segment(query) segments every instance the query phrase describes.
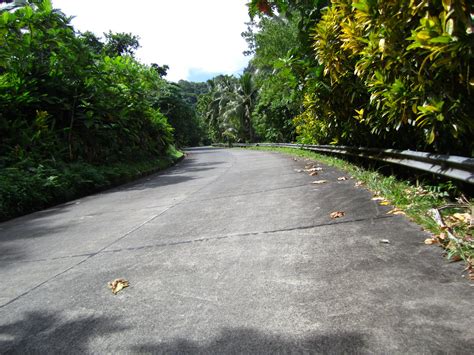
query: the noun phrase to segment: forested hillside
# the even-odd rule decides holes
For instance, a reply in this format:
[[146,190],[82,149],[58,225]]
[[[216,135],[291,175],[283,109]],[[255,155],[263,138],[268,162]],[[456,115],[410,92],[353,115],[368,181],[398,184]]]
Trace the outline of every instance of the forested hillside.
[[254,20],[243,35],[249,43],[249,54],[254,54],[242,79],[217,77],[212,83],[212,93],[208,95],[205,116],[209,125],[212,139],[219,140],[228,136],[231,140],[295,141],[306,143],[409,149],[473,156],[474,148],[474,70],[474,4],[466,0],[401,0],[395,1],[359,0],[253,0],[248,3],[249,12]]

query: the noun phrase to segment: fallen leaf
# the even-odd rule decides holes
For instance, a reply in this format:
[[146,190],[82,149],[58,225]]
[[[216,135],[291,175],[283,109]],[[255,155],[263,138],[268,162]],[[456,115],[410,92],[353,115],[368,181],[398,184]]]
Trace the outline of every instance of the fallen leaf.
[[390,244],[390,241],[387,239],[383,239],[379,241],[381,242],[379,243]]
[[338,177],[337,180],[339,181],[343,181],[347,180],[347,177]]
[[318,175],[318,172],[314,171],[308,174],[311,176],[315,176]]
[[444,219],[444,221],[447,227],[451,228],[456,227],[461,224],[462,224],[462,221],[458,219],[453,216],[448,216],[448,217]]
[[395,208],[386,213],[388,214],[399,215],[405,215],[405,212],[399,209],[400,208]]
[[128,287],[130,282],[122,278],[118,278],[120,279],[116,279],[108,283],[108,287],[111,289],[114,294],[116,294],[124,288]]
[[453,217],[458,220],[464,223],[470,223],[471,219],[471,215],[468,213],[456,213],[452,215],[454,216]]
[[384,200],[378,203],[381,204],[379,205],[386,206],[390,204],[390,202],[386,200]]
[[354,186],[356,187],[360,187],[364,185],[364,182],[360,181],[357,181]]
[[450,258],[449,256],[449,261],[453,262],[457,262],[462,260],[462,257],[460,255],[456,254],[454,256],[453,254]]
[[315,166],[311,164],[307,164],[306,166],[305,164],[305,169],[311,169]]
[[334,211],[336,212],[332,212],[330,215],[331,218],[334,219],[342,217],[346,214],[345,213],[344,211]]
[[445,239],[446,241],[447,235],[447,234],[443,232],[437,237],[440,239],[444,241]]
[[433,238],[427,238],[426,240],[425,238],[424,244],[429,245],[436,244],[437,242],[437,240]]
[[323,184],[327,182],[327,180],[315,180],[317,181],[313,181],[312,184]]
[[310,168],[306,168],[305,171],[308,172],[313,172],[322,171],[322,168],[317,167],[314,167]]
[[374,201],[382,201],[385,199],[382,197],[376,196],[371,199]]

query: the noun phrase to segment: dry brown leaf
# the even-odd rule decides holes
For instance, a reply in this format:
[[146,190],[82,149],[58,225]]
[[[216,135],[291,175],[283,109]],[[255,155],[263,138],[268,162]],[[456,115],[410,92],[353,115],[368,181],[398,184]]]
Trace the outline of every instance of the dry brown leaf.
[[437,237],[443,241],[446,240],[447,236],[447,234],[443,232]]
[[327,180],[315,180],[317,181],[313,181],[312,184],[322,184],[327,183]]
[[473,265],[474,260],[471,258],[469,258],[468,261],[468,265],[466,269],[468,278],[469,280],[474,281],[474,263]]
[[307,164],[306,166],[305,164],[305,169],[311,169],[315,166],[312,164]]
[[428,245],[432,245],[437,243],[437,240],[433,238],[427,238],[426,240],[425,238],[424,244]]
[[457,226],[463,223],[461,221],[453,216],[448,216],[448,217],[444,219],[444,221],[447,227],[452,228]]
[[314,167],[310,168],[306,168],[305,171],[308,172],[315,172],[322,171],[322,168],[317,167]]
[[452,215],[454,216],[453,217],[458,220],[464,223],[470,223],[471,219],[471,215],[468,213],[456,213]]
[[122,278],[118,278],[108,283],[108,287],[111,289],[114,294],[116,294],[123,289],[129,286],[129,281],[126,280]]
[[343,177],[345,176],[341,177],[338,177],[337,180],[340,181],[346,181],[347,179],[347,177]]
[[314,171],[309,173],[310,176],[314,176],[318,175],[318,172]]
[[460,255],[454,254],[456,255],[452,255],[449,259],[450,262],[457,262],[462,260],[462,257]]
[[399,208],[395,208],[386,213],[388,214],[399,215],[405,215],[406,213],[400,209]]
[[336,212],[332,212],[330,215],[331,218],[334,219],[342,217],[346,214],[345,213],[344,211],[334,211]]

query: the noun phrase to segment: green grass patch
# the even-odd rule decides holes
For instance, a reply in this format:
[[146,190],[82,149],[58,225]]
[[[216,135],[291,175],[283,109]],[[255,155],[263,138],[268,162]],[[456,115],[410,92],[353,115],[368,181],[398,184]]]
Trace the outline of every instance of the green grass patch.
[[127,161],[105,165],[94,165],[84,162],[67,163],[54,161],[44,161],[39,163],[26,160],[12,166],[0,170],[0,221],[5,220],[35,211],[114,186],[128,182],[138,178],[169,167],[183,157],[183,153],[170,146],[164,157],[138,157],[133,161]]
[[[473,271],[474,253],[474,240],[472,236],[472,225],[468,222],[472,215],[473,199],[467,199],[450,181],[430,185],[430,183],[416,183],[406,180],[402,180],[392,175],[387,176],[375,170],[367,169],[342,159],[296,148],[260,147],[249,147],[248,149],[274,151],[298,157],[311,159],[340,169],[351,175],[360,185],[365,187],[376,196],[383,198],[398,210],[427,231],[433,233],[433,244],[439,244],[445,248],[447,257],[451,260],[465,260],[468,264],[469,271]],[[433,208],[439,209],[444,220],[449,228],[459,240],[459,244],[446,237],[446,228],[442,228],[434,221],[429,212]]]

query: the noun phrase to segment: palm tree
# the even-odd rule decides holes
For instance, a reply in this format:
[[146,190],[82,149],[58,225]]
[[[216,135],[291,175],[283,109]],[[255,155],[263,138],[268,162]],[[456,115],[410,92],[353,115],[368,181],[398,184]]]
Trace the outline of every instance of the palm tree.
[[250,73],[246,72],[239,79],[238,84],[234,91],[230,93],[230,100],[227,104],[223,113],[224,117],[237,119],[240,125],[241,138],[247,141],[254,142],[254,132],[252,124],[252,112],[256,103],[257,90],[254,84],[252,76]]
[[222,140],[226,133],[234,135],[237,131],[239,140],[250,141],[254,141],[254,131],[252,125],[252,113],[256,100],[257,91],[250,73],[245,73],[237,80],[231,76],[218,76],[209,83],[211,87],[212,95],[207,111],[206,118],[212,131],[215,135],[214,139]]

